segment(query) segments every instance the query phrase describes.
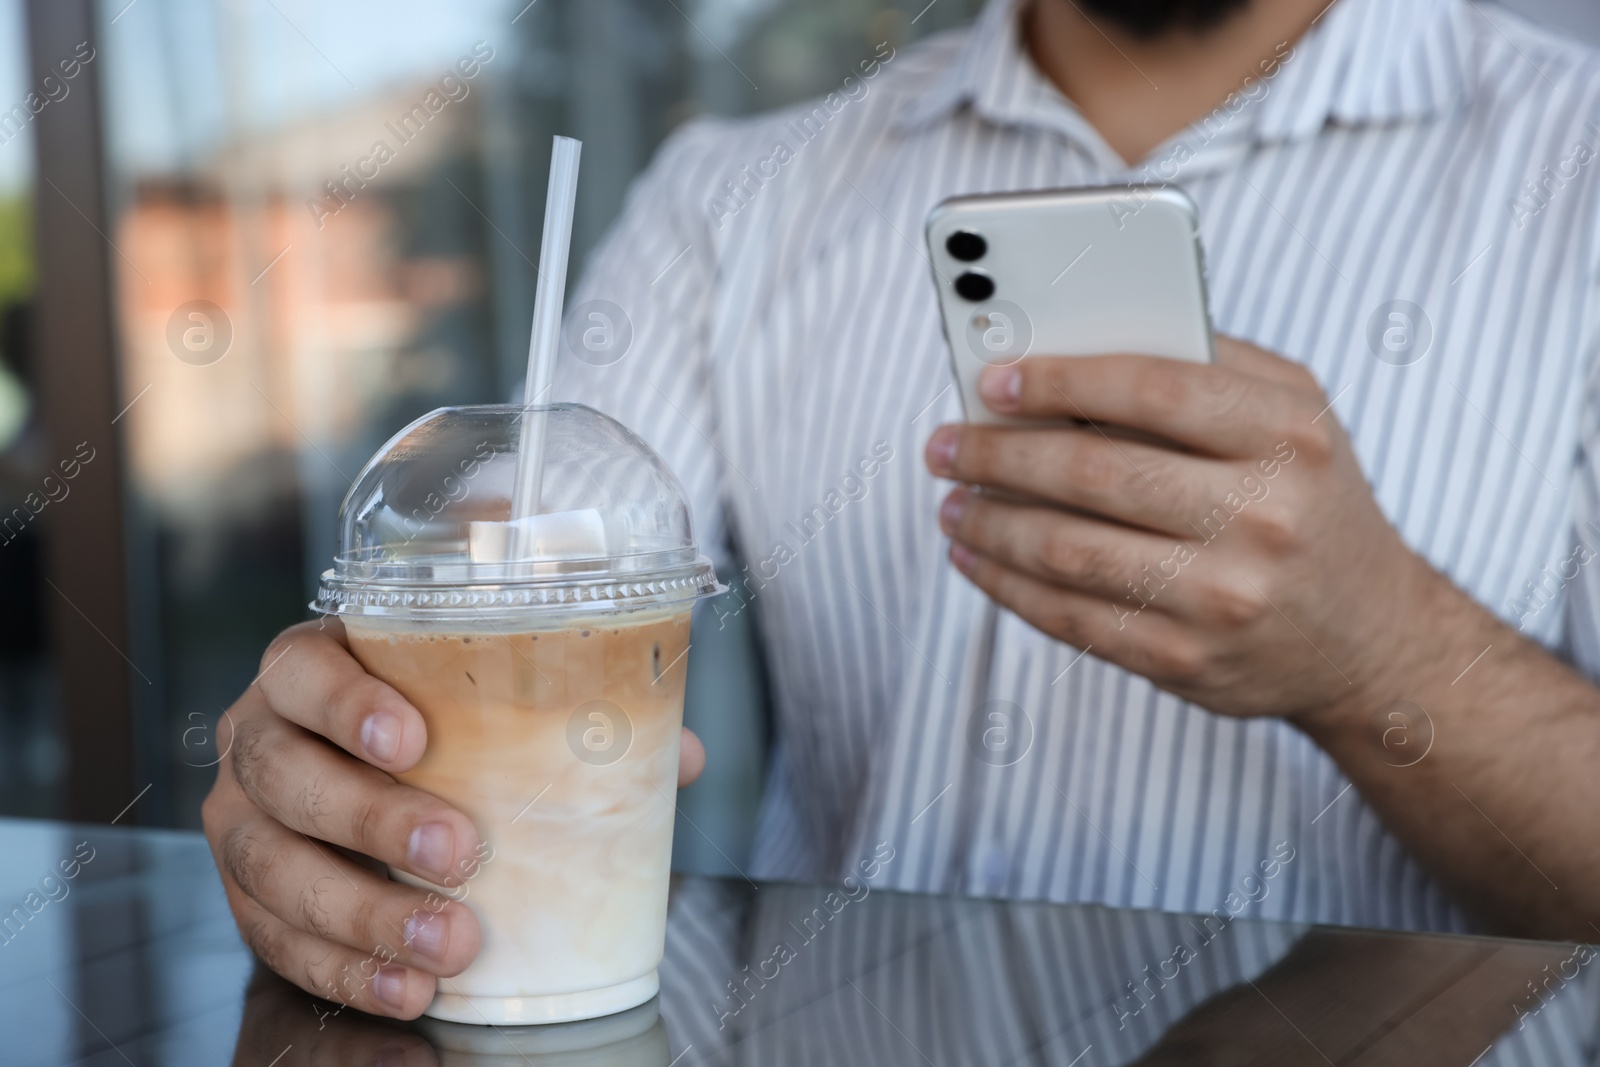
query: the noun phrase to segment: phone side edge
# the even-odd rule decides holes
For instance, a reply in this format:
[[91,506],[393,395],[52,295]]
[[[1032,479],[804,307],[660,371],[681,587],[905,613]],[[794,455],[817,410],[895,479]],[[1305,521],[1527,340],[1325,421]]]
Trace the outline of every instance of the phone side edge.
[[936,311],[947,352],[947,366],[951,376],[951,383],[956,389],[962,404],[964,420],[970,421],[954,342],[951,336],[942,285],[943,279],[937,265],[934,232],[937,223],[947,215],[952,207],[964,199],[958,196],[945,198],[930,209],[924,222],[924,238],[928,261],[930,279],[933,285]]
[[1201,308],[1204,318],[1205,346],[1209,362],[1214,365],[1217,361],[1215,340],[1216,330],[1212,313],[1206,255],[1201,229],[1198,204],[1184,188],[1175,184],[1163,184],[1151,188],[1148,194],[1152,202],[1157,201],[1180,212],[1188,225],[1193,243],[1194,264],[1200,291]]

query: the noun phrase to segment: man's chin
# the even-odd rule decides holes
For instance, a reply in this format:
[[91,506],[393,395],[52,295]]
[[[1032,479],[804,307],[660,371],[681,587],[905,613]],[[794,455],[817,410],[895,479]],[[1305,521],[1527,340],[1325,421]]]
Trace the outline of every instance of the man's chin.
[[1112,23],[1141,38],[1156,38],[1174,31],[1200,31],[1216,26],[1232,15],[1249,6],[1252,0],[1072,0],[1096,20]]

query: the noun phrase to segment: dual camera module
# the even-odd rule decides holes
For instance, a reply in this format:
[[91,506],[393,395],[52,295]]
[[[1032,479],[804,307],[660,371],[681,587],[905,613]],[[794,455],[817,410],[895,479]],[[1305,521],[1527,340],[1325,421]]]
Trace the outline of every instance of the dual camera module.
[[[986,240],[980,235],[967,231],[958,231],[947,238],[945,246],[950,255],[957,260],[966,263],[973,263],[983,258],[988,249]],[[961,297],[975,303],[984,301],[992,297],[995,291],[995,282],[986,274],[970,270],[961,274],[954,282],[954,288]]]

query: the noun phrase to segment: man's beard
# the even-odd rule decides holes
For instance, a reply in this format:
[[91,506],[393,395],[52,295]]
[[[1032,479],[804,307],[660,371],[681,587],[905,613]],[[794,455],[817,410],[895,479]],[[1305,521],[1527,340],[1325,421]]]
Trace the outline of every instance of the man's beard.
[[1078,0],[1091,15],[1112,22],[1139,37],[1148,39],[1157,38],[1173,30],[1199,31],[1213,27],[1250,4],[1252,0]]

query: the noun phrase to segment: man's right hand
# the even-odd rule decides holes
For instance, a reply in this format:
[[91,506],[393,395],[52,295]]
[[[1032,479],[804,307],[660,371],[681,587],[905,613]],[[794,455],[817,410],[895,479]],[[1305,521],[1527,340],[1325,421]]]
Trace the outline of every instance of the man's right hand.
[[[428,744],[423,718],[396,690],[366,673],[348,651],[343,626],[336,619],[305,623],[281,633],[263,655],[261,674],[218,723],[218,777],[202,807],[202,821],[235,919],[246,943],[271,969],[312,994],[376,1014],[414,1019],[433,999],[437,979],[461,973],[478,952],[481,932],[468,906],[386,878],[385,863],[447,888],[460,885],[482,857],[479,835],[470,818],[427,792],[399,784],[390,776],[415,766]],[[685,731],[680,762],[680,788],[698,776],[705,760],[699,741]]]

